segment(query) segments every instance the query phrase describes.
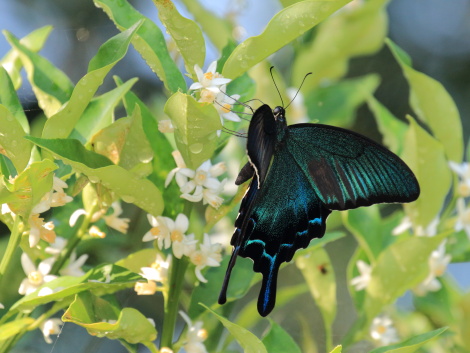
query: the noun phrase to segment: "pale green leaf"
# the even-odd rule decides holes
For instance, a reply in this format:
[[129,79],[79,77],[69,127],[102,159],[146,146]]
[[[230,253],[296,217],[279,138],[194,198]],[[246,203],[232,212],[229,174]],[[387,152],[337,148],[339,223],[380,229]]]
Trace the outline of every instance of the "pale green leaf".
[[417,351],[426,343],[440,335],[449,328],[444,327],[419,335],[415,336],[404,341],[399,343],[383,347],[379,347],[369,352],[371,353],[412,353]]
[[132,38],[138,29],[141,23],[139,22],[127,30],[113,37],[103,44],[96,55],[90,61],[87,74],[78,82],[67,104],[56,114],[48,119],[44,127],[42,138],[64,138],[68,137],[77,123],[90,101],[108,73],[118,61],[122,59],[126,53],[130,42]]
[[174,41],[185,63],[186,72],[190,72],[194,79],[195,77],[194,65],[203,66],[205,55],[205,43],[201,29],[195,22],[182,16],[175,7],[171,0],[153,0],[158,10],[159,18]]
[[22,128],[25,133],[29,133],[30,129],[28,121],[18,97],[14,88],[11,80],[9,75],[5,69],[0,65],[0,104],[4,105],[14,116]]
[[443,144],[445,153],[448,159],[459,163],[462,159],[464,151],[462,126],[458,110],[453,100],[440,82],[424,74],[413,69],[410,65],[403,61],[397,51],[397,47],[391,40],[387,40],[388,47],[394,55],[401,67],[410,87],[410,105],[421,121],[425,122],[430,128],[434,136]]
[[19,318],[0,326],[0,341],[4,341],[22,332],[29,326],[33,324],[35,320],[33,318],[29,317],[24,317],[26,318]]
[[293,339],[280,325],[273,321],[270,321],[271,327],[267,334],[264,336],[262,341],[266,348],[269,353],[287,353],[285,352],[294,353],[301,353],[301,351],[297,344]]
[[249,69],[313,27],[322,21],[327,17],[349,2],[351,0],[335,0],[329,1],[308,0],[296,3],[280,11],[274,16],[260,35],[248,38],[237,47],[232,53],[226,62],[222,72],[223,76],[233,79],[241,75]]

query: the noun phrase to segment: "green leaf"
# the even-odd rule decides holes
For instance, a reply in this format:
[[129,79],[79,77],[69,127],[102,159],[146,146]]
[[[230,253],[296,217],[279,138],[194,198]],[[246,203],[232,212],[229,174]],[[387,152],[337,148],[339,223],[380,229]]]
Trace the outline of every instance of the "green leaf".
[[139,22],[127,30],[113,37],[104,43],[99,49],[97,54],[90,61],[87,74],[78,82],[67,104],[56,114],[47,120],[42,135],[43,138],[65,138],[69,136],[75,126],[99,87],[108,73],[118,61],[122,59],[126,53],[130,42],[132,38],[140,26],[141,22]]
[[148,249],[143,249],[136,252],[132,253],[127,257],[116,262],[115,264],[122,267],[126,268],[131,271],[137,273],[141,272],[141,267],[147,267],[152,264],[156,260],[158,252],[153,248],[146,248]]
[[[193,289],[188,314],[191,318],[195,319],[205,311],[199,304],[201,303],[209,307],[214,308],[218,306],[217,302],[220,289],[220,285],[223,281],[229,261],[230,256],[225,256],[219,267],[210,267],[204,275],[208,282],[206,283],[201,283]],[[251,287],[253,283],[254,272],[252,271],[253,263],[248,260],[240,258],[237,262],[237,266],[234,267],[231,277],[230,285],[227,295],[227,302],[233,301],[245,295]]]
[[[21,74],[20,72],[23,66],[22,62],[20,59],[16,50],[12,49],[0,60],[0,67],[4,66],[2,67],[7,71],[16,90],[20,89],[22,82]],[[26,36],[20,39],[20,43],[31,51],[35,53],[42,49],[43,46],[53,28],[52,26],[44,26],[32,32]]]
[[132,87],[137,81],[137,79],[132,79],[118,87],[98,97],[92,99],[77,123],[75,129],[79,136],[79,139],[84,143],[88,141],[99,131],[109,125],[112,124],[114,115],[114,110],[124,96]]
[[402,155],[403,148],[406,132],[408,127],[405,123],[398,119],[383,105],[371,95],[368,97],[367,102],[369,108],[374,115],[379,130],[383,137],[383,143],[393,152],[398,155]]
[[372,74],[362,77],[345,80],[324,87],[320,87],[313,90],[305,96],[305,100],[308,113],[308,116],[318,119],[320,123],[325,124],[348,127],[352,125],[356,109],[366,100],[372,96],[379,84],[379,76]]
[[342,353],[342,347],[343,346],[339,345],[335,347],[330,353]]
[[215,46],[218,50],[222,50],[230,39],[232,38],[232,24],[226,19],[222,19],[214,14],[214,13],[203,7],[198,1],[190,0],[184,0],[182,1],[188,10],[195,18],[196,22],[200,24],[204,32]]
[[135,48],[142,56],[149,66],[157,75],[169,91],[173,93],[179,90],[186,91],[186,84],[182,74],[169,54],[164,36],[156,24],[140,13],[126,1],[120,0],[94,0],[95,5],[103,9],[119,30],[124,30],[129,28],[138,21],[143,21],[142,26],[137,30],[137,35],[132,38],[132,43]]
[[[411,237],[396,242],[385,249],[381,253],[372,269],[370,281],[366,289],[366,297],[364,301],[364,310],[363,314],[367,318],[366,322],[368,323],[384,309],[383,307],[392,303],[407,290],[413,288],[425,279],[429,272],[429,268],[428,259],[430,255],[451,232],[439,234],[433,237]],[[363,329],[368,329],[368,324],[366,324]]]
[[287,352],[292,353],[301,353],[301,351],[297,344],[293,339],[281,326],[274,322],[275,321],[270,320],[271,327],[268,333],[263,337],[262,341],[266,348],[269,353],[283,353]]
[[[124,105],[128,114],[131,115],[136,105],[140,107],[143,129],[153,151],[154,155],[152,162],[153,168],[153,173],[147,177],[162,191],[165,202],[165,215],[171,218],[175,218],[179,213],[183,212],[183,201],[180,197],[181,193],[177,184],[173,183],[165,187],[165,181],[167,176],[172,169],[176,167],[175,162],[171,153],[174,149],[169,142],[165,135],[158,130],[158,122],[150,110],[133,92],[129,91],[125,96],[124,101]],[[118,85],[122,84],[119,79],[115,78]]]
[[402,342],[384,347],[379,347],[369,352],[371,353],[412,353],[418,351],[420,347],[441,334],[449,328],[444,327],[419,335],[415,336]]
[[310,29],[350,1],[348,0],[336,0],[329,1],[307,0],[292,5],[278,12],[270,21],[261,35],[248,38],[237,47],[232,53],[225,64],[222,72],[223,76],[234,79],[239,76],[258,63]]
[[164,110],[166,114],[170,117],[175,128],[175,138],[178,149],[181,153],[188,167],[194,169],[198,167],[205,161],[211,158],[217,146],[217,138],[216,131],[222,128],[219,115],[215,107],[211,104],[197,102],[192,96],[177,92],[170,97],[165,105]]
[[298,87],[307,72],[313,72],[304,83],[303,91],[307,92],[318,86],[324,81],[331,81],[342,77],[347,71],[349,61],[352,57],[374,53],[382,47],[387,31],[388,24],[385,6],[389,0],[366,1],[361,6],[337,13],[326,20],[319,28],[311,45],[304,48],[297,57],[293,65],[292,82],[294,87]]
[[335,275],[331,261],[326,251],[321,247],[315,247],[307,254],[296,258],[296,266],[299,268],[322,315],[324,323],[326,336],[327,347],[332,346],[332,328],[333,322],[336,316],[336,308],[337,304],[336,297],[336,284]]
[[171,0],[153,0],[158,10],[159,18],[174,41],[185,63],[186,71],[195,77],[194,65],[198,64],[201,68],[204,64],[205,52],[205,43],[201,29],[195,22],[182,16],[177,10]]
[[352,233],[362,249],[365,251],[370,261],[376,260],[383,248],[383,241],[380,230],[382,226],[380,213],[377,205],[369,207],[363,207],[341,213],[343,217],[343,222],[346,228]]
[[200,304],[204,307],[220,321],[234,337],[244,350],[245,353],[267,353],[266,349],[262,342],[252,333],[246,329],[231,322],[227,319],[219,315],[213,311],[203,304]]
[[145,279],[139,275],[117,265],[105,264],[97,267],[91,270],[81,277],[62,276],[45,284],[39,288],[47,287],[53,290],[52,294],[39,296],[39,290],[25,296],[18,301],[10,308],[10,312],[15,311],[29,311],[34,309],[38,306],[44,304],[57,301],[66,300],[72,301],[76,294],[82,292],[89,292],[99,296],[107,294],[111,294],[124,289],[132,287],[139,281],[145,281]]
[[16,118],[4,105],[0,104],[0,125],[3,131],[0,135],[0,143],[1,153],[5,154],[12,162],[18,173],[25,169],[29,161],[31,153],[32,145],[30,142],[23,138],[25,136],[25,132],[19,121]]
[[387,44],[389,48],[401,67],[410,87],[410,105],[420,120],[428,124],[434,136],[443,144],[445,153],[448,159],[459,163],[462,160],[464,147],[463,144],[463,135],[461,122],[457,107],[449,94],[442,85],[441,83],[426,75],[413,69],[410,64],[403,61],[397,51],[397,46],[391,40],[387,39]]
[[157,335],[155,328],[144,315],[134,308],[123,308],[116,317],[115,307],[103,299],[96,297],[87,292],[78,293],[74,301],[67,310],[62,317],[63,322],[72,322],[87,329],[88,333],[94,336],[105,337],[112,339],[123,339],[132,344],[152,341],[156,339]]
[[8,31],[4,30],[3,32],[7,40],[17,52],[22,62],[27,74],[28,79],[35,95],[38,100],[38,104],[48,117],[56,113],[67,100],[69,99],[73,89],[73,85],[69,78],[61,71],[45,58],[27,48],[26,46],[22,45],[18,39]]
[[45,139],[28,137],[32,142],[54,154],[57,158],[70,165],[76,170],[84,174],[93,182],[100,182],[107,188],[113,191],[126,202],[133,203],[154,216],[160,215],[163,209],[163,199],[159,190],[147,179],[139,179],[133,174],[120,166],[114,165],[106,157],[85,149],[83,145],[77,140],[61,139]]
[[421,191],[419,198],[412,203],[404,205],[407,214],[411,219],[415,227],[418,226],[427,227],[430,222],[437,216],[441,209],[451,185],[452,176],[445,157],[445,152],[442,144],[431,136],[413,119],[409,117],[410,125],[405,137],[405,148],[403,154],[403,159],[414,173],[419,183]]
[[25,133],[29,133],[30,129],[29,124],[14,87],[9,75],[0,63],[0,104],[4,105],[13,115],[20,125]]
[[30,317],[26,317],[24,318],[19,318],[0,326],[0,341],[5,341],[5,340],[14,336],[20,333],[25,330],[29,326],[34,323],[34,319]]
[[6,188],[0,188],[0,203],[7,203],[12,212],[20,215],[25,219],[27,219],[33,207],[38,204],[43,196],[52,190],[53,171],[58,168],[51,160],[44,160],[43,161],[31,163],[30,165],[15,178],[11,184],[4,179],[3,182]]

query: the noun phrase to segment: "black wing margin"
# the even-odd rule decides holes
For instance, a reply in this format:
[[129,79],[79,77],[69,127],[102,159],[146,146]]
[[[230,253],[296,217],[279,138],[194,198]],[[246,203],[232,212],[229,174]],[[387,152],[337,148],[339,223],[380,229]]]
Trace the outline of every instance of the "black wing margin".
[[298,124],[289,126],[289,135],[286,142],[287,147],[299,166],[309,178],[310,182],[320,199],[331,210],[342,210],[371,205],[377,203],[397,203],[410,202],[417,199],[420,192],[418,183],[412,171],[400,158],[382,146],[366,137],[345,129],[321,124]]

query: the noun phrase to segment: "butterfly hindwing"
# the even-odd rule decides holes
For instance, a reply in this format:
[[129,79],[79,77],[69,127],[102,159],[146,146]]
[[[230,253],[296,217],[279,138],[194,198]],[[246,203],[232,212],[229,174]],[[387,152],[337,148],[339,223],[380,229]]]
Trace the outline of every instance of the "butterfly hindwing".
[[263,277],[262,288],[258,300],[258,310],[261,315],[265,316],[273,309],[275,302],[277,275],[280,264],[291,260],[297,249],[307,247],[312,238],[323,236],[325,231],[325,221],[330,211],[323,207],[306,177],[301,169],[292,164],[292,157],[287,148],[277,150],[262,188],[258,190],[247,213],[243,219],[243,225],[237,221],[236,226],[240,236],[238,255],[251,258],[254,262],[254,271],[262,273]]
[[363,136],[341,128],[318,124],[298,124],[288,126],[289,133],[285,143],[296,162],[306,175],[310,176],[310,183],[323,203],[331,210],[343,210],[380,203],[407,202],[414,201],[419,195],[419,185],[414,175],[407,165],[394,154],[375,142]]

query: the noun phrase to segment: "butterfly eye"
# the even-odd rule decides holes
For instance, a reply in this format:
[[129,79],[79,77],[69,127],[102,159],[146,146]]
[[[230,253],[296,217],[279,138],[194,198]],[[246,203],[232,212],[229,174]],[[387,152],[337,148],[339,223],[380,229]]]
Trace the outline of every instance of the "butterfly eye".
[[273,114],[276,120],[284,120],[284,116],[285,112],[283,107],[278,106],[273,110]]

